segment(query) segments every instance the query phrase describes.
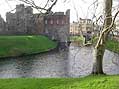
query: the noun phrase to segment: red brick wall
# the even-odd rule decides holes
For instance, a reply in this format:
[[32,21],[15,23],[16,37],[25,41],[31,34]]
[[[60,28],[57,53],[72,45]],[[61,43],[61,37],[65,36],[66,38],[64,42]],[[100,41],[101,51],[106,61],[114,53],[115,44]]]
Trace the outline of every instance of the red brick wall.
[[69,20],[67,16],[65,15],[55,15],[57,16],[53,15],[51,16],[46,16],[44,20],[46,26],[63,26],[70,23],[69,22],[68,20]]

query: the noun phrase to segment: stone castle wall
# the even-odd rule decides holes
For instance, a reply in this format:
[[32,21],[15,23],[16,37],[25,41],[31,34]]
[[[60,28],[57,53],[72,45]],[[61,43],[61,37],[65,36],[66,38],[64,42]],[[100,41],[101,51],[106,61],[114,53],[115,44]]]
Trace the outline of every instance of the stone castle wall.
[[25,7],[22,3],[21,5],[17,5],[16,8],[16,12],[14,13],[8,12],[6,15],[6,21],[8,28],[8,32],[11,34],[16,34],[14,35],[19,34],[33,34],[37,33],[36,30],[37,32],[37,28],[34,14],[33,13],[33,9],[32,8],[28,6],[29,7]]
[[3,18],[0,16],[0,34],[4,34],[6,31],[6,24]]
[[23,34],[21,35],[37,34],[41,34],[45,35],[49,37],[53,40],[56,40],[62,42],[67,42],[69,39],[69,35],[70,19],[70,10],[67,10],[66,13],[62,12],[58,12],[52,13],[49,14],[44,16],[39,16],[38,18],[38,14],[33,14],[33,9],[29,6],[27,6],[27,7],[22,4],[16,6],[16,10],[15,13],[11,13],[11,12],[6,13],[6,24],[5,22],[1,17],[0,20],[0,32],[1,30],[0,34],[11,35],[19,35]]
[[70,10],[67,10],[65,14],[62,12],[57,12],[51,15],[48,15],[44,17],[44,21],[45,27],[44,29],[46,30],[44,30],[47,35],[54,40],[59,40],[61,42],[65,42],[69,41],[69,29],[70,25],[69,27],[70,23],[70,20],[69,22],[70,18],[69,20],[70,14]]

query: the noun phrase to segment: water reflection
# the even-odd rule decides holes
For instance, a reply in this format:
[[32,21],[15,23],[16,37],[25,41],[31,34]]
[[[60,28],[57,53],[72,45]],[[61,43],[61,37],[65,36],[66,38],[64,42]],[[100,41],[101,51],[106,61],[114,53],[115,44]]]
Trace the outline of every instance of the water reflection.
[[[84,47],[70,46],[69,50],[65,51],[55,52],[51,52],[43,54],[36,55],[23,57],[18,58],[0,59],[0,78],[8,78],[25,77],[76,77],[85,76],[90,74],[92,69],[93,53],[93,47]],[[104,72],[108,74],[119,74],[119,55],[115,53],[111,52],[107,50],[106,51],[104,57]]]
[[29,73],[30,75],[32,71],[33,61],[34,57],[35,58],[35,56],[33,57],[25,57],[25,60],[23,57],[18,59],[17,61],[16,59],[16,63],[15,68],[18,70],[16,72],[19,77],[30,77]]

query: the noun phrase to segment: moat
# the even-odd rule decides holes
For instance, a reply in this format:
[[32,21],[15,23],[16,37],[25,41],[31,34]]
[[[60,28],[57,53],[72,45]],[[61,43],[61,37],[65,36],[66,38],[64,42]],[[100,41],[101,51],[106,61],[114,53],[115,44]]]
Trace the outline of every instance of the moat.
[[[42,54],[35,55],[22,57],[16,58],[14,58],[0,59],[0,78],[18,78],[27,77],[25,78],[32,77],[77,77],[86,76],[90,74],[92,69],[93,55],[93,47],[79,47],[71,45],[69,48],[69,50],[65,51],[50,52]],[[105,73],[110,75],[115,74],[119,74],[119,54],[114,53],[110,51],[106,50],[105,53],[104,58],[104,62],[103,67],[104,65],[104,71]]]

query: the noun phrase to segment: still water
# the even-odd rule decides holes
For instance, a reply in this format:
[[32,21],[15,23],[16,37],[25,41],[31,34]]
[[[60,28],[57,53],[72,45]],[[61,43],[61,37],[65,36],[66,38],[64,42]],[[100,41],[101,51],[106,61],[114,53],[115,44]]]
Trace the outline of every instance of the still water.
[[[90,74],[92,69],[93,55],[93,47],[83,47],[71,46],[70,45],[69,50],[65,51],[51,52],[46,53],[37,55],[28,56],[16,58],[14,58],[0,59],[0,78],[13,78],[30,77],[77,77],[86,76]],[[110,51],[106,50],[105,53],[104,58],[104,62],[103,67],[104,65],[104,72],[110,75],[113,74],[119,74],[119,54],[114,53]]]

